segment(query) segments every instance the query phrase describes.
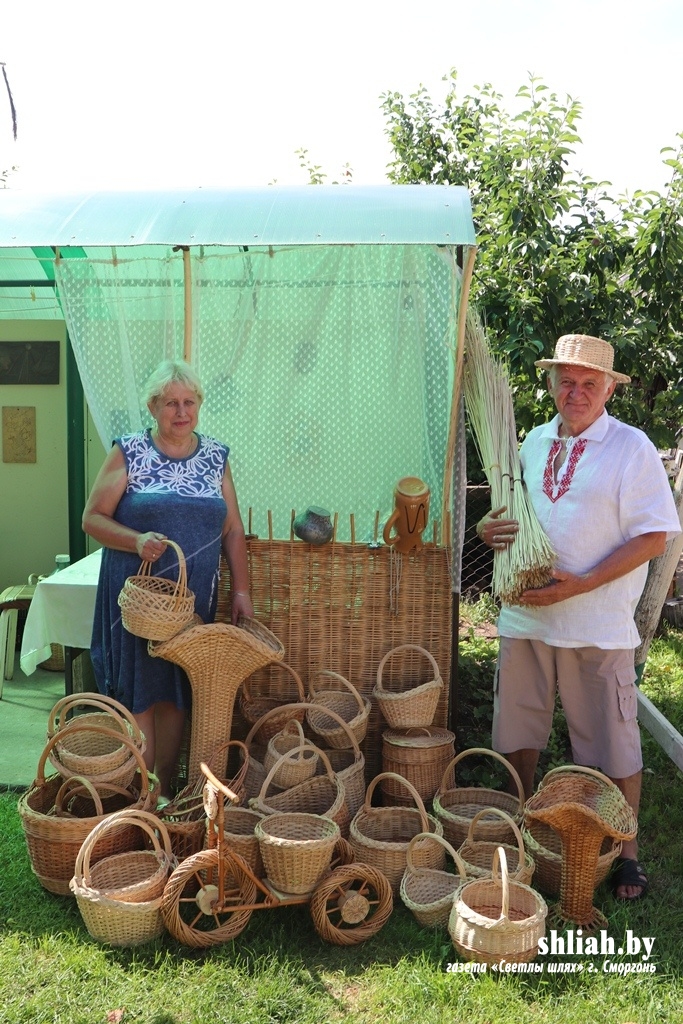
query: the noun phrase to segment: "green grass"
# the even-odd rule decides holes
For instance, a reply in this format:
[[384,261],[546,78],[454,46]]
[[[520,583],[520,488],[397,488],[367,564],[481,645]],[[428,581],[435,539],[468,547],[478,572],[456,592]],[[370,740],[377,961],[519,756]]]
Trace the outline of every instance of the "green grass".
[[[644,733],[645,772],[640,851],[653,881],[648,899],[631,905],[616,904],[604,886],[596,893],[596,903],[609,918],[609,935],[619,942],[629,928],[636,936],[654,936],[655,975],[604,975],[602,956],[539,958],[583,965],[580,974],[480,975],[446,973],[446,965],[457,960],[447,934],[422,930],[400,902],[384,930],[365,944],[347,950],[326,945],[317,936],[305,906],[258,911],[237,940],[205,953],[185,948],[168,936],[130,951],[101,946],[89,937],[74,901],[44,892],[31,873],[13,793],[0,794],[0,1024],[105,1024],[108,1020],[149,1024],[262,1024],[352,1024],[389,1021],[393,1024],[596,1024],[683,1022],[683,990],[681,940],[683,929],[683,790],[680,772]],[[674,632],[654,641],[642,687],[680,730],[683,723],[683,637]],[[485,651],[478,648],[475,662],[483,680],[488,671]],[[468,685],[465,667],[460,687]]]

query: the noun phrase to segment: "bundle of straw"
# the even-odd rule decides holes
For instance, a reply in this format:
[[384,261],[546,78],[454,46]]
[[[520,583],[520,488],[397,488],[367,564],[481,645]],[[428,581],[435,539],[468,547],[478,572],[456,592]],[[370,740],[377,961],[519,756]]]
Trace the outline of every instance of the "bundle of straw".
[[517,520],[519,526],[515,541],[503,549],[495,549],[492,588],[494,595],[507,604],[518,604],[520,595],[526,590],[549,584],[555,554],[530,502],[522,479],[511,390],[506,366],[492,357],[479,315],[470,307],[467,314],[465,336],[464,389],[465,403],[476,446],[490,487],[492,508],[506,507],[505,518]]

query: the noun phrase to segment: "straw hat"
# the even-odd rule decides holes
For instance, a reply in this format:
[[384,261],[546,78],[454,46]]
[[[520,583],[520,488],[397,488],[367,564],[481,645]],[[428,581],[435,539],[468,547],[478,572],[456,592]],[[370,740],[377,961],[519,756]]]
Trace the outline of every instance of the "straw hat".
[[576,334],[571,334],[560,337],[557,342],[553,358],[535,361],[535,366],[546,369],[554,365],[576,365],[605,372],[617,382],[622,383],[630,383],[631,377],[613,370],[614,350],[611,344],[599,338]]

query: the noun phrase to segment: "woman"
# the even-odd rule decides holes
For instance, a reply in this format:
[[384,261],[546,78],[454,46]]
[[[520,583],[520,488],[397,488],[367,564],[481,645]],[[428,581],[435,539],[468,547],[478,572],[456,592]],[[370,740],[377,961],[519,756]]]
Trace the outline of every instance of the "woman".
[[98,688],[130,709],[146,738],[145,764],[158,775],[162,797],[169,798],[191,696],[188,678],[178,666],[147,654],[147,641],[125,631],[116,599],[126,578],[139,572],[140,560],[152,562],[154,575],[177,579],[178,569],[175,551],[165,543],[167,538],[179,544],[186,558],[189,589],[196,595],[195,611],[204,622],[212,622],[215,615],[220,551],[225,555],[232,578],[232,622],[240,615],[252,616],[245,535],[228,461],[228,447],[195,430],[204,393],[195,372],[184,362],[162,361],[147,383],[146,404],[155,422],[152,428],[116,439],[97,477],[83,515],[83,530],[104,546],[94,617],[91,656]]

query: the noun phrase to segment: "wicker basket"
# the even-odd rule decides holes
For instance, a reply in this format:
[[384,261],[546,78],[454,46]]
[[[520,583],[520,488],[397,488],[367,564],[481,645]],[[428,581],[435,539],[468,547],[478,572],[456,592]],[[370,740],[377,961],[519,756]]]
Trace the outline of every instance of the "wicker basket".
[[[425,927],[446,929],[457,889],[466,881],[465,867],[458,854],[446,840],[439,836],[428,833],[420,833],[412,839],[408,846],[406,858],[406,867],[400,885],[400,893],[403,903],[410,909],[418,923]],[[447,871],[415,866],[412,857],[413,848],[418,842],[439,842],[451,856],[458,873],[454,874]]]
[[[272,784],[282,789],[288,789],[303,782],[315,775],[319,757],[316,747],[306,741],[301,724],[298,720],[294,719],[286,723],[280,731],[269,740],[263,764],[266,772],[270,772],[278,760],[279,764],[272,780]],[[287,753],[295,748],[299,751],[293,758],[282,759],[282,755]]]
[[[454,756],[455,734],[447,729],[431,726],[402,730],[385,730],[382,735],[382,771],[398,774],[409,780],[417,790],[425,803],[431,801],[440,785],[445,769]],[[382,791],[388,798],[384,802],[391,804],[407,804],[411,802],[404,790],[390,779],[386,779],[381,786]]]
[[[176,865],[165,828],[154,816],[132,810],[124,810],[106,818],[95,827],[84,842],[79,853],[70,887],[76,898],[83,920],[90,935],[98,941],[116,946],[134,946],[158,937],[164,928],[160,910],[162,894],[169,876]],[[122,825],[133,825],[144,831],[152,842],[153,849],[123,853],[107,857],[90,866],[91,857],[96,844],[110,831],[119,829]]]
[[[63,777],[74,775],[84,776],[125,787],[129,785],[138,767],[129,745],[123,742],[123,737],[128,737],[142,754],[146,748],[145,739],[134,717],[122,704],[104,695],[72,694],[60,699],[53,707],[48,718],[47,735],[49,739],[58,733],[57,741],[50,754],[50,762]],[[84,730],[86,726],[101,726],[122,734],[117,739],[90,729]],[[81,708],[91,708],[95,711],[67,718]],[[84,731],[71,732],[69,727],[77,723]]]
[[[395,895],[399,892],[400,883],[407,864],[407,851],[410,841],[419,833],[432,833],[443,836],[442,825],[432,816],[427,814],[420,796],[411,784],[399,776],[394,777],[411,793],[416,807],[372,807],[371,802],[374,790],[387,773],[381,773],[372,780],[367,789],[363,805],[351,822],[350,833],[350,842],[357,860],[378,868],[387,878]],[[442,847],[425,840],[415,844],[413,851],[414,866],[443,869],[446,856]]]
[[333,771],[328,756],[321,750],[316,748],[326,770],[325,776],[315,776],[298,785],[279,793],[268,795],[268,789],[280,765],[284,760],[296,757],[301,748],[293,748],[279,759],[268,774],[257,797],[250,801],[250,806],[266,815],[284,813],[308,813],[330,818],[338,825],[343,837],[348,835],[350,817],[345,798],[344,784]]
[[329,870],[334,848],[340,834],[338,826],[330,818],[311,813],[278,813],[263,819],[256,824],[255,831],[267,877],[276,889],[286,894],[309,894]]
[[[387,652],[382,659],[377,670],[376,683],[372,692],[387,723],[391,728],[400,729],[432,725],[443,686],[437,663],[429,651],[416,644],[402,644]],[[409,650],[417,652],[428,660],[431,668],[432,678],[426,682],[416,685],[413,673],[394,683],[396,689],[392,691],[386,688],[383,677],[388,662],[398,653]]]
[[40,663],[40,668],[50,671],[59,672],[63,672],[65,668],[65,656],[64,647],[60,644],[52,643],[50,646],[50,657]]
[[530,961],[536,957],[540,938],[544,935],[547,907],[543,898],[530,887],[509,879],[504,848],[498,847],[494,856],[492,878],[471,880],[458,890],[449,918],[448,928],[454,947],[463,959],[486,963],[496,963],[502,959],[517,963]]
[[194,595],[187,587],[187,573],[184,555],[180,547],[173,541],[167,539],[165,543],[175,551],[178,561],[178,578],[176,582],[167,578],[151,576],[151,562],[142,560],[139,574],[127,577],[118,598],[123,625],[130,633],[149,640],[164,641],[174,636],[193,622],[195,600]]
[[[46,778],[44,771],[49,754],[57,740],[58,733],[49,740],[40,757],[35,781],[17,802],[32,869],[43,887],[57,895],[70,895],[69,885],[81,845],[96,825],[112,812],[104,813],[102,793],[110,795],[114,788],[110,785],[74,776],[67,780],[58,775]],[[129,825],[123,825],[111,831],[97,852],[97,858],[137,848],[141,840],[139,831]],[[140,752],[124,736],[124,742],[129,742],[139,764],[140,790],[130,787],[130,802],[135,809],[152,810],[157,797],[150,789],[148,773]],[[86,803],[97,812],[81,818],[65,796],[68,788],[74,794],[74,787],[79,787],[90,796]],[[121,735],[113,730],[103,730],[118,740]],[[76,723],[68,728],[76,730],[80,727]],[[59,796],[58,811],[55,805]]]
[[[254,693],[254,680],[248,678],[243,681],[240,697],[240,710],[247,723],[252,726],[270,711],[282,709],[281,713],[269,716],[266,723],[261,725],[251,738],[257,742],[267,745],[268,741],[282,729],[286,722],[293,718],[303,723],[305,712],[302,708],[284,711],[283,706],[289,708],[293,701],[293,689],[299,702],[305,702],[304,688],[300,675],[289,665],[281,661],[270,666],[266,671],[268,675],[267,683],[262,682],[264,673],[259,672],[259,685],[268,687],[267,693]],[[288,674],[288,679],[278,681],[273,675],[281,669]]]
[[259,842],[255,832],[256,826],[265,816],[259,812],[250,808],[225,806],[223,813],[223,819],[224,823],[223,834],[231,852],[235,853],[242,857],[257,878],[262,878],[265,872],[260,851]]
[[[354,686],[340,674],[326,669],[313,673],[309,681],[309,701],[316,706],[306,711],[306,719],[311,729],[331,748],[346,749],[350,746],[348,733],[350,729],[358,744],[362,742],[366,736],[371,709],[370,701],[362,698]],[[319,709],[332,709],[349,725],[347,731],[333,721],[324,711]],[[316,677],[318,682],[326,682],[330,687],[341,685],[345,690],[333,688],[325,689],[316,689],[313,681]]]
[[[472,819],[481,809],[494,807],[505,811],[517,824],[521,826],[524,803],[524,790],[518,774],[512,765],[501,755],[494,751],[484,748],[469,748],[456,756],[446,768],[440,785],[433,799],[433,812],[443,824],[445,837],[458,849],[466,839]],[[458,787],[450,781],[455,779],[454,768],[465,757],[478,754],[490,756],[505,766],[514,780],[518,793],[517,797],[505,792],[483,787]],[[480,838],[491,842],[514,843],[515,837],[508,823],[492,816],[480,819],[478,827]]]
[[[464,865],[468,879],[491,877],[493,869],[493,862],[496,850],[500,845],[505,850],[509,879],[530,885],[534,874],[535,866],[533,858],[525,848],[522,833],[512,818],[505,812],[498,808],[485,808],[478,812],[471,821],[467,837],[458,851]],[[492,816],[499,817],[508,824],[515,837],[516,845],[497,843],[476,837],[478,823],[485,818],[489,821]]]

